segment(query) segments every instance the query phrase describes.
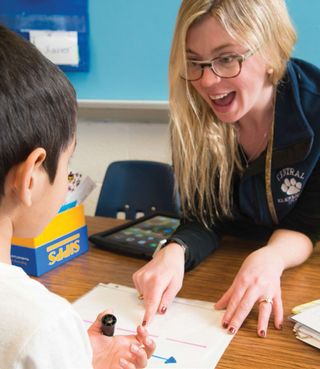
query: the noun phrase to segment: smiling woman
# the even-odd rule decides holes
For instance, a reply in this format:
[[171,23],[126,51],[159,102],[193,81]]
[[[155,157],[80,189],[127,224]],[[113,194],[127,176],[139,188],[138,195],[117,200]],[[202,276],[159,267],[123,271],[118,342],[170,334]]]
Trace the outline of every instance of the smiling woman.
[[221,324],[232,335],[238,330],[256,303],[259,310],[257,332],[260,337],[266,337],[269,319],[272,315],[275,329],[282,329],[283,315],[280,282],[283,271],[305,261],[312,251],[312,244],[320,239],[320,209],[313,204],[320,203],[320,127],[318,123],[320,112],[320,70],[308,62],[290,57],[297,37],[283,0],[183,0],[179,11],[172,45],[169,70],[171,123],[170,127],[174,169],[180,194],[183,217],[180,226],[153,259],[133,276],[136,287],[143,294],[146,308],[144,320],[149,322],[155,313],[165,312],[182,285],[184,270],[192,269],[218,247],[221,236],[228,234],[244,238],[255,238],[264,246],[252,252],[244,261],[231,286],[215,305],[216,309],[226,309]]
[[[241,118],[245,116],[252,107],[265,101],[266,105],[270,103],[273,87],[271,82],[266,79],[268,67],[260,55],[252,50],[247,51],[245,45],[239,44],[225,29],[217,19],[207,15],[190,27],[188,31],[186,40],[187,58],[194,57],[205,59],[213,58],[210,69],[202,69],[202,73],[199,78],[191,80],[191,85],[202,98],[211,106],[216,118],[223,122],[230,123],[236,122]],[[211,37],[216,34],[220,36],[216,38]],[[266,115],[271,113],[266,109]],[[195,63],[202,63],[199,60]],[[265,109],[262,106],[260,110]],[[261,131],[257,129],[257,133]]]

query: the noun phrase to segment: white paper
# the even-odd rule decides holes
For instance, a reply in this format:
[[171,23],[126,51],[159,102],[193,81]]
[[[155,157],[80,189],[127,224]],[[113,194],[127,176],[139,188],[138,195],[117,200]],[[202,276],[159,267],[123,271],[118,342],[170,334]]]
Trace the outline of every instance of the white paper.
[[70,171],[68,177],[69,182],[68,187],[68,192],[65,200],[65,204],[71,203],[76,200],[77,204],[84,202],[89,195],[96,187],[96,183],[88,176],[83,176],[80,172]]
[[296,335],[296,338],[305,342],[318,348],[320,348],[320,334],[313,330],[299,323],[296,323],[293,329]]
[[[149,361],[147,368],[186,368],[199,369],[214,368],[233,337],[221,327],[221,320],[224,312],[214,310],[212,302],[176,298],[173,304],[164,315],[157,315],[147,329],[157,346],[153,356]],[[136,290],[128,287],[111,284],[100,284],[74,303],[74,307],[79,313],[87,326],[91,325],[99,313],[110,307],[117,318],[116,335],[134,334],[137,325],[141,324],[144,312],[143,302],[139,300]]]
[[315,331],[320,334],[320,306],[316,306],[303,310],[302,312],[292,316],[291,319],[314,330]]
[[320,341],[310,336],[303,336],[297,335],[296,338],[306,343],[319,349],[320,349]]
[[[296,338],[308,344],[320,349],[320,307],[318,303],[312,307],[305,308],[299,313],[295,315],[291,316],[291,320],[296,321],[295,325],[293,329],[296,335]],[[305,305],[311,305],[310,304]]]
[[76,31],[67,31],[29,30],[30,42],[34,44],[41,52],[45,56],[54,63],[60,65],[66,65],[79,66],[78,34]]

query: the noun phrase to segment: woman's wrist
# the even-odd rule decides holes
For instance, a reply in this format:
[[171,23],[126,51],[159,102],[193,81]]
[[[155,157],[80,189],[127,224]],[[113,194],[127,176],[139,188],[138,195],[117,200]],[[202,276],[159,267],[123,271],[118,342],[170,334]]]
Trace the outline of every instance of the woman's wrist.
[[271,248],[276,255],[282,260],[284,265],[284,269],[294,267],[304,262],[311,254],[313,249],[312,244],[309,238],[305,235],[299,232],[284,229],[280,229],[275,231],[269,240],[267,246]]
[[188,254],[188,247],[182,240],[174,238],[171,238],[167,240],[161,240],[158,245],[153,255],[153,258],[164,248],[168,250],[173,249],[180,250],[178,251],[183,252],[185,262],[187,260]]
[[281,253],[278,253],[276,248],[275,248],[271,245],[267,244],[267,245],[260,249],[261,250],[266,254],[264,255],[267,261],[268,257],[269,258],[274,266],[278,271],[281,276],[283,272],[286,268],[286,263]]

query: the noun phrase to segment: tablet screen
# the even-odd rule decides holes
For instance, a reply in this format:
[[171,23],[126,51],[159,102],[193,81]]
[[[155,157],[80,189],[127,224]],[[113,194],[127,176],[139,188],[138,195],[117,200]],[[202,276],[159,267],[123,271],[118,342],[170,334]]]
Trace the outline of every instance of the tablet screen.
[[151,259],[154,252],[160,240],[168,239],[180,224],[180,220],[176,217],[169,214],[161,213],[156,213],[132,221],[130,222],[108,230],[94,234],[89,237],[89,240],[97,246],[106,250],[133,256]]
[[159,241],[163,239],[167,239],[175,230],[179,224],[179,219],[160,215],[158,215],[139,223],[137,223],[114,233],[109,234],[104,236],[105,241],[115,244],[119,244],[123,245],[140,247],[154,249],[157,247]]

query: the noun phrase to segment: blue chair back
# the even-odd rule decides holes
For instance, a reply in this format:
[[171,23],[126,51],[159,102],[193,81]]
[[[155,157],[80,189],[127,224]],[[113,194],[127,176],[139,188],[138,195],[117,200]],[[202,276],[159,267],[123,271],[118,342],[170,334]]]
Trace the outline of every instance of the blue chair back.
[[174,192],[174,177],[172,167],[168,164],[152,161],[130,160],[127,161],[117,161],[110,164],[107,169],[99,197],[95,215],[117,218],[118,213],[125,213],[125,218],[131,220],[136,219],[137,213],[143,213],[140,215],[150,215],[156,212],[164,212],[179,216],[179,198]]

